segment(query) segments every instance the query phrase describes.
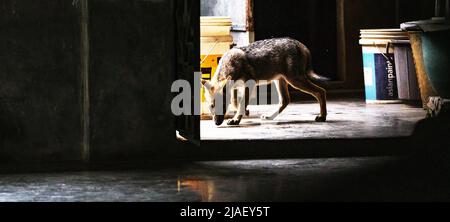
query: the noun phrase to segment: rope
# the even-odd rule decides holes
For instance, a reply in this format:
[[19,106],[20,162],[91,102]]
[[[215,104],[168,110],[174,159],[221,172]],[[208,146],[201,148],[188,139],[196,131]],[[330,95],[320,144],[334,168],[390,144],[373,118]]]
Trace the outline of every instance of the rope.
[[215,44],[214,44],[206,55],[204,59],[199,63],[202,64],[203,64],[210,55],[211,53],[217,45],[219,42],[220,41],[216,41]]

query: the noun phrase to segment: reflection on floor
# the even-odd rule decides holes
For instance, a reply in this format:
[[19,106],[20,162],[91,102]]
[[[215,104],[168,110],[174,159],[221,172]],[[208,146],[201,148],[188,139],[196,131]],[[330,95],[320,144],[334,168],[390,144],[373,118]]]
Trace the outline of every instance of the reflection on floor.
[[306,139],[329,138],[339,139],[344,138],[380,138],[410,136],[414,127],[417,122],[425,117],[425,113],[423,109],[403,104],[367,104],[361,101],[328,101],[328,117],[326,123],[318,123],[314,122],[315,117],[319,112],[319,105],[315,103],[290,104],[284,112],[273,121],[260,121],[259,116],[263,114],[267,114],[275,110],[277,106],[249,106],[250,117],[245,118],[239,127],[231,127],[224,124],[217,128],[212,121],[205,120],[201,121],[201,140],[270,140],[293,139]]
[[37,174],[0,175],[0,202],[33,201],[83,202],[88,201],[102,202],[119,201],[123,202],[134,201],[174,202],[221,201],[227,202],[242,201],[347,201],[360,200],[365,201],[450,200],[448,173],[450,168],[447,160],[441,162],[425,160],[421,154],[420,161],[394,157],[348,158],[272,160],[230,161],[197,162],[182,164],[168,164],[160,169],[136,171],[76,172]]
[[[305,159],[285,159],[183,162],[174,160],[170,162],[157,162],[145,167],[131,166],[134,170],[114,162],[114,171],[68,172],[59,173],[13,174],[14,170],[3,171],[9,174],[0,174],[0,201],[152,201],[179,201],[183,202],[206,201],[243,201],[250,202],[273,201],[450,201],[450,195],[450,134],[450,119],[447,115],[422,121],[418,124],[409,143],[405,143],[411,151],[400,156],[387,156]],[[340,148],[336,141],[325,140],[322,141],[333,148]],[[248,143],[259,145],[264,142],[271,145],[280,141],[252,141]],[[361,140],[357,147],[367,146],[370,140]],[[96,169],[112,169],[106,166],[92,166]],[[385,147],[390,150],[392,144]],[[299,141],[292,141],[293,145]]]
[[302,199],[311,197],[312,191],[330,183],[335,176],[344,174],[362,168],[385,163],[390,158],[376,158],[370,159],[360,158],[358,159],[273,160],[237,161],[198,162],[180,166],[173,166],[163,170],[135,172],[91,172],[46,174],[0,175],[0,202],[7,201],[158,201],[230,201],[261,200],[274,200],[287,198],[295,192],[302,196]]

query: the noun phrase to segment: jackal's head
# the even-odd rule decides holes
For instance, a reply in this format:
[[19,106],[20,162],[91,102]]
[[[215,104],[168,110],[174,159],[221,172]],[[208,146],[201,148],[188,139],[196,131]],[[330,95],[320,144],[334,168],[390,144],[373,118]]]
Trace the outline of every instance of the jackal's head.
[[202,83],[205,89],[206,102],[213,116],[216,125],[220,125],[224,122],[225,116],[228,106],[230,102],[230,89],[233,88],[233,83],[232,79],[246,78],[244,75],[248,73],[248,63],[244,52],[240,49],[234,48],[224,54],[219,63],[215,73],[213,77],[212,81],[203,80]]
[[206,80],[202,80],[202,84],[205,90],[205,96],[206,104],[209,110],[213,117],[213,119],[216,125],[219,126],[224,122],[225,116],[228,107],[229,101],[228,103],[229,97],[227,91],[227,85],[225,80],[220,83],[216,83]]

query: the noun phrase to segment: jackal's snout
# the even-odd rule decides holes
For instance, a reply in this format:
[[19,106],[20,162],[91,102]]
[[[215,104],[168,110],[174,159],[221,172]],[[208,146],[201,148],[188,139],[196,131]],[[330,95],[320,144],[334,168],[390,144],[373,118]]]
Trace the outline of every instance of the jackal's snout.
[[222,125],[223,121],[224,123],[225,116],[223,115],[215,115],[214,114],[213,119],[215,123],[217,127],[218,126]]

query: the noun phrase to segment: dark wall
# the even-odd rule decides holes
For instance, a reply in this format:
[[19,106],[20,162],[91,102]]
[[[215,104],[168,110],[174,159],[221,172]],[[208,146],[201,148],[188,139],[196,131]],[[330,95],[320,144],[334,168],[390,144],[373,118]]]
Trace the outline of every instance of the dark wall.
[[68,160],[80,160],[80,138],[81,134],[80,121],[80,34],[79,10],[78,5],[66,0],[1,0],[0,5],[0,151],[0,162],[11,161]]
[[[363,89],[363,83],[361,47],[359,45],[359,29],[382,28],[399,28],[400,23],[407,21],[430,18],[433,14],[434,1],[425,0],[312,0],[266,0],[264,1],[254,1],[255,36],[257,40],[275,37],[283,37],[287,36],[295,38],[306,44],[312,52],[314,69],[320,74],[344,82],[331,86],[337,89]],[[346,62],[346,69],[345,78],[338,76],[338,64],[337,43],[337,5],[338,1],[344,1],[344,22]]]
[[336,0],[265,0],[263,1],[254,1],[254,11],[255,39],[259,40],[277,37],[292,37],[304,43],[311,50],[313,57],[313,64],[316,72],[333,79],[337,79],[337,43],[336,38],[337,34],[336,19]]
[[[190,63],[200,64],[196,61],[185,61],[193,55],[199,60],[197,44],[188,45],[184,42],[176,43],[175,12],[175,5],[182,1],[166,0],[88,0],[88,11],[89,19],[83,23],[81,1],[63,0],[1,0],[0,6],[0,164],[6,161],[28,162],[37,161],[83,161],[83,133],[89,131],[90,161],[117,160],[156,159],[162,156],[166,158],[176,152],[175,142],[175,121],[170,109],[172,95],[169,88],[176,77],[177,60],[182,61],[181,65],[193,67]],[[190,27],[199,27],[199,19],[197,15],[197,20],[183,21],[179,25],[195,36],[199,36],[197,28],[193,31]],[[89,94],[85,91],[83,81],[86,74],[81,68],[85,61],[89,62],[88,75]],[[88,130],[84,131],[82,119],[86,116],[90,116]],[[89,101],[89,111],[84,109],[84,98],[87,94]],[[84,43],[89,43],[89,53],[81,53]],[[83,28],[88,25],[88,41],[85,42]],[[199,0],[190,0],[198,6],[195,13],[199,13]],[[189,10],[182,7],[176,10],[189,14]],[[176,49],[183,49],[178,55]],[[187,36],[185,32],[177,36]]]
[[343,87],[353,89],[363,89],[364,85],[362,64],[361,47],[359,44],[360,29],[395,28],[399,28],[401,23],[408,21],[424,19],[430,19],[433,15],[434,5],[434,1],[424,0],[400,0],[397,8],[394,0],[345,0],[345,33],[346,55],[346,81]]
[[90,5],[90,22],[89,26],[90,44],[90,98],[91,110],[90,115],[91,123],[90,127],[91,133],[91,156],[93,160],[120,159],[134,158],[145,159],[151,159],[168,152],[175,137],[175,130],[173,117],[170,110],[171,98],[170,87],[173,81],[175,44],[173,6],[172,1],[118,0],[91,0]]

